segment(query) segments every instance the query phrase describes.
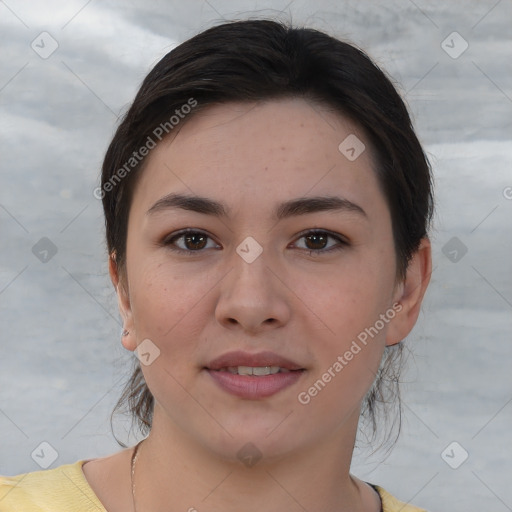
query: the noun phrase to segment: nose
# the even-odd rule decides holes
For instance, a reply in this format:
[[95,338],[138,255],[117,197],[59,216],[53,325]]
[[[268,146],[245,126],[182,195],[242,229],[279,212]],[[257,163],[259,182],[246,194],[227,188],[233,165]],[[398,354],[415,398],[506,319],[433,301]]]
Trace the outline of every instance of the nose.
[[224,327],[231,329],[237,329],[244,333],[253,335],[269,330],[284,326],[289,320],[291,316],[290,304],[292,294],[285,284],[285,280],[276,269],[270,267],[264,251],[255,261],[248,263],[235,253],[232,259],[234,267],[220,283],[220,293],[215,312],[217,321]]

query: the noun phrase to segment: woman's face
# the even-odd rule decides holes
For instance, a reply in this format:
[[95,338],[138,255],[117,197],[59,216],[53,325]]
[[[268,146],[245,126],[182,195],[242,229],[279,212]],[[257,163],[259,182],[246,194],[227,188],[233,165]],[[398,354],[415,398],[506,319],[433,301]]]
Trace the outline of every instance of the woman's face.
[[[290,453],[339,436],[356,425],[361,402],[374,379],[385,345],[400,341],[393,326],[400,321],[399,302],[403,287],[395,285],[396,260],[389,209],[377,182],[369,147],[361,130],[340,116],[297,98],[253,104],[229,104],[211,107],[184,123],[178,135],[159,144],[150,154],[134,192],[128,225],[125,290],[119,292],[126,328],[131,331],[123,344],[132,351],[142,342],[142,371],[155,400],[154,430],[177,433],[225,457],[233,457],[248,442],[265,455]],[[183,237],[182,230],[194,231]]]

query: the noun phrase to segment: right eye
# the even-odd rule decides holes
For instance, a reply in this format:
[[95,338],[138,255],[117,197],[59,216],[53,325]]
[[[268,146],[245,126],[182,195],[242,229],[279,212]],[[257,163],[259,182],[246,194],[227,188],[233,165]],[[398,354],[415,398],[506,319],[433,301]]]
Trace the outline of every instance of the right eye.
[[180,252],[191,255],[194,253],[202,252],[203,249],[208,248],[215,248],[213,247],[208,247],[208,240],[212,238],[204,232],[190,229],[187,229],[171,235],[165,238],[162,243],[171,250]]

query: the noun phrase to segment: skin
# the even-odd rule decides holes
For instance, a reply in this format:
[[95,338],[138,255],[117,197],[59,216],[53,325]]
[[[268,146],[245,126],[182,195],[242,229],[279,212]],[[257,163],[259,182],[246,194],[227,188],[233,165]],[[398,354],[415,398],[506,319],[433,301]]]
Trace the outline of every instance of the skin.
[[[153,510],[239,510],[241,503],[247,510],[379,511],[380,503],[375,491],[349,473],[361,403],[374,378],[385,347],[403,341],[415,324],[431,272],[431,248],[426,238],[413,256],[403,283],[396,280],[396,260],[389,209],[377,182],[370,146],[354,161],[349,161],[337,148],[350,133],[365,141],[362,130],[342,116],[298,98],[257,103],[213,106],[186,121],[181,129],[151,151],[134,193],[128,224],[126,269],[118,269],[112,257],[109,269],[128,336],[122,338],[125,349],[132,351],[147,338],[160,349],[160,356],[141,370],[156,401],[152,431],[141,446],[136,470],[137,512]],[[270,349],[307,369],[298,382],[270,397],[259,400],[240,399],[219,388],[202,368],[211,360],[234,349],[254,353]],[[103,459],[95,459],[82,469],[109,512],[132,510],[129,471],[130,449]],[[402,310],[305,406],[296,399],[347,351],[359,333],[371,326],[397,302]],[[271,215],[276,205],[297,197],[340,196],[358,205],[366,214],[350,211],[321,211],[276,221]],[[204,196],[225,203],[231,216],[224,218],[178,209],[146,213],[160,199],[170,193]],[[206,246],[180,238],[173,242],[179,253],[162,243],[183,228],[194,228],[208,235]],[[254,238],[264,250],[254,262],[246,263],[235,250],[248,235]],[[264,457],[250,469],[239,462],[236,452],[251,441]],[[338,250],[324,252],[340,243],[334,238],[313,242],[305,236],[311,229],[326,230],[349,242]],[[309,255],[307,249],[318,249],[318,254]]]

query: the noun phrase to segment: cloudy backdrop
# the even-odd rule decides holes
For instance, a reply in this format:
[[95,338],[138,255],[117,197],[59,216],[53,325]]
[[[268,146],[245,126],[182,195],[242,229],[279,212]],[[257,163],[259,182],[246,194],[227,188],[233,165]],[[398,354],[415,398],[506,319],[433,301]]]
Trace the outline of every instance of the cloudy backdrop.
[[[418,133],[433,163],[438,201],[433,238],[434,273],[420,320],[407,342],[412,352],[404,379],[404,430],[391,455],[356,452],[354,473],[432,511],[512,510],[511,464],[512,428],[512,144],[511,1],[301,1],[120,1],[80,0],[63,2],[0,0],[0,474],[9,475],[42,469],[31,455],[45,442],[55,449],[57,457],[49,467],[109,454],[120,449],[110,432],[109,415],[128,373],[132,356],[121,347],[117,304],[108,277],[100,202],[93,197],[103,156],[120,115],[125,111],[149,69],[175,45],[220,21],[251,16],[278,17],[314,27],[352,41],[367,51],[394,79],[411,110]],[[117,437],[131,444],[137,439],[127,436],[128,423],[119,417],[115,424]]]

